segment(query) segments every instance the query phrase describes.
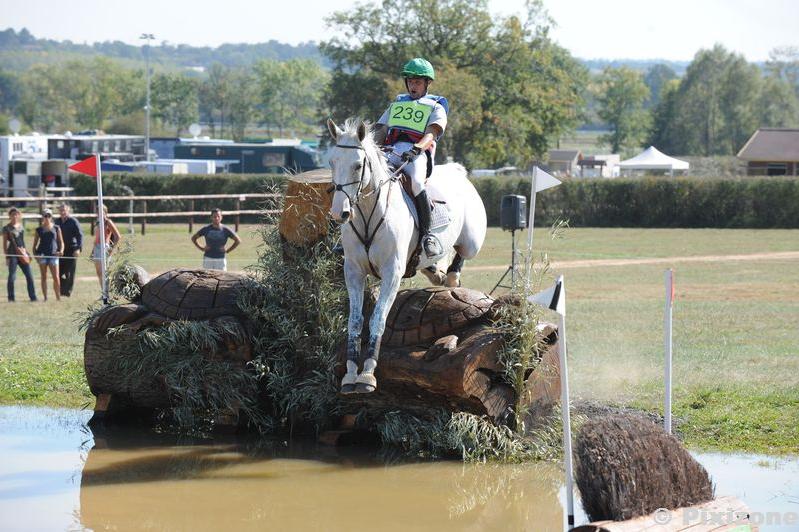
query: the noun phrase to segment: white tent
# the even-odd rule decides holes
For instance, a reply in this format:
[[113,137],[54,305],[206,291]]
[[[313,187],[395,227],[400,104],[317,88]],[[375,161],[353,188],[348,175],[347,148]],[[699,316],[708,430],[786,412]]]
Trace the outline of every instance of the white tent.
[[630,159],[620,162],[619,166],[622,172],[626,171],[641,170],[668,170],[671,176],[675,170],[687,171],[689,167],[689,163],[666,155],[661,152],[651,145],[645,151]]

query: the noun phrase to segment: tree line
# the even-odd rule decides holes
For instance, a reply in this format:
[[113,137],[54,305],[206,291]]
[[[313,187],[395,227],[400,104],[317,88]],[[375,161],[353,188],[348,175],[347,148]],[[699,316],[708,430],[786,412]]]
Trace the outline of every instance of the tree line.
[[627,68],[607,68],[595,79],[593,88],[598,104],[598,115],[608,126],[611,132],[604,137],[614,152],[652,144],[667,153],[698,156],[735,155],[755,130],[761,127],[799,127],[799,47],[783,47],[774,49],[763,68],[749,63],[741,56],[717,44],[712,49],[700,49],[680,79],[668,67],[656,65],[643,74]]
[[[594,74],[548,36],[553,23],[539,0],[528,1],[523,15],[495,16],[489,12],[487,0],[381,0],[333,13],[327,20],[338,36],[318,45],[324,61],[305,58],[280,59],[262,58],[243,67],[214,63],[201,72],[158,69],[152,74],[151,105],[156,134],[182,134],[193,121],[208,124],[212,136],[242,139],[256,127],[261,134],[315,136],[328,115],[339,121],[353,115],[374,121],[397,94],[405,90],[399,73],[402,63],[411,57],[424,56],[436,66],[436,79],[430,91],[447,96],[451,104],[448,129],[437,150],[441,159],[450,156],[473,167],[528,166],[532,161],[543,159],[559,138],[583,123],[599,123],[609,131],[603,138],[614,152],[628,152],[651,143],[667,153],[682,155],[734,154],[757,127],[799,126],[799,49],[787,47],[775,50],[762,68],[719,46],[698,52],[681,77],[667,64],[654,65],[644,72],[626,67],[609,66]],[[0,69],[0,120],[0,130],[6,127],[8,116],[17,116],[30,129],[48,132],[100,128],[117,133],[142,133],[144,120],[145,68],[99,56],[88,59],[35,65],[21,72]]]

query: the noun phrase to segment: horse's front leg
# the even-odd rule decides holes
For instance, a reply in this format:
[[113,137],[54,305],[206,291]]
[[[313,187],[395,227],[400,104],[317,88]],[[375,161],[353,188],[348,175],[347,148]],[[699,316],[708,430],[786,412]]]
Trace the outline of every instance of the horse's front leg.
[[349,298],[349,314],[348,327],[346,373],[341,382],[341,394],[355,393],[356,389],[356,383],[358,376],[358,366],[361,344],[361,334],[363,323],[363,302],[366,274],[346,260],[344,266],[345,279]]
[[362,371],[357,378],[356,393],[369,393],[374,391],[378,385],[374,373],[377,366],[380,350],[380,346],[387,316],[394,301],[402,278],[402,270],[401,266],[380,272],[382,279],[378,298],[370,320],[370,334],[367,349],[367,357],[364,362]]

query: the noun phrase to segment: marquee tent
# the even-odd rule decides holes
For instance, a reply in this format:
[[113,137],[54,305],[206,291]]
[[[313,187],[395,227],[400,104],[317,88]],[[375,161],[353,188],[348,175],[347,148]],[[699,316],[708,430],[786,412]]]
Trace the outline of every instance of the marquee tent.
[[689,168],[689,163],[666,155],[661,152],[654,147],[651,146],[638,155],[630,159],[618,163],[622,173],[637,170],[667,170],[669,175],[673,175],[675,170],[682,171],[687,171]]

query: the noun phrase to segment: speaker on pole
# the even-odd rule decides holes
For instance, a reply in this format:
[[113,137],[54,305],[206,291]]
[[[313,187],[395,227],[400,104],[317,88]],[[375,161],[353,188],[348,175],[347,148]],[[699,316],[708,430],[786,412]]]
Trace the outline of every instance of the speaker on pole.
[[502,197],[500,208],[500,220],[502,229],[512,231],[527,228],[527,204],[525,196],[521,195],[506,195]]

